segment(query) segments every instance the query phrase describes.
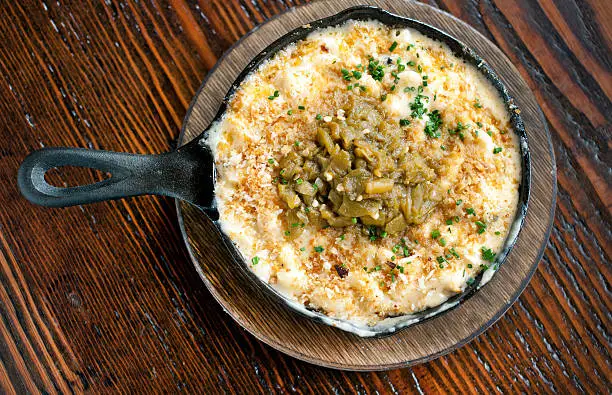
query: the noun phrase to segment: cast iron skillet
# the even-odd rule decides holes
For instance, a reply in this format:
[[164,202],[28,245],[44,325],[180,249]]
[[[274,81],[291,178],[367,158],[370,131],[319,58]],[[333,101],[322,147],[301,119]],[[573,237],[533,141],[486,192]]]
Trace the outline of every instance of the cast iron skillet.
[[[18,182],[22,194],[33,203],[49,207],[64,207],[147,194],[162,195],[184,200],[201,208],[214,223],[237,265],[259,284],[261,289],[297,312],[323,323],[363,336],[382,336],[426,320],[457,305],[471,296],[490,278],[493,268],[497,269],[505,260],[508,253],[515,243],[525,218],[529,198],[530,182],[530,157],[523,123],[507,90],[494,72],[476,53],[454,38],[435,28],[418,21],[395,15],[376,7],[358,5],[333,16],[316,21],[288,33],[271,44],[250,62],[233,83],[212,123],[218,121],[226,111],[228,102],[243,80],[263,62],[288,45],[304,38],[311,32],[320,28],[339,25],[348,20],[377,20],[389,26],[413,28],[425,35],[446,43],[457,56],[476,66],[496,88],[507,105],[514,131],[519,138],[522,162],[522,177],[519,189],[519,207],[510,233],[492,269],[478,275],[474,282],[462,293],[454,296],[441,305],[418,313],[390,318],[372,327],[366,327],[342,320],[328,317],[317,311],[309,310],[300,304],[285,297],[268,284],[260,281],[250,269],[246,260],[227,236],[221,230],[214,197],[215,167],[212,154],[205,142],[210,126],[195,139],[174,151],[157,155],[142,155],[72,148],[44,148],[28,155],[19,169]],[[59,166],[76,166],[98,169],[111,174],[111,178],[93,184],[64,188],[54,187],[44,180],[45,171]]]

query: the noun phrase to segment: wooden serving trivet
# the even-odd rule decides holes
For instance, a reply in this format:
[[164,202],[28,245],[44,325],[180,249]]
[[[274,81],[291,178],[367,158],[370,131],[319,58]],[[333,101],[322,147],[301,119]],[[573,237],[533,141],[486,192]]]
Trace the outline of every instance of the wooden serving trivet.
[[361,338],[343,331],[310,321],[265,296],[243,271],[237,270],[216,232],[202,212],[186,203],[177,203],[181,228],[197,270],[211,293],[233,319],[260,340],[287,354],[318,365],[351,370],[376,370],[402,367],[436,358],[472,340],[496,321],[519,296],[535,271],[550,231],[556,191],[556,172],[550,137],[535,97],[515,67],[497,47],[472,27],[450,15],[423,4],[399,0],[376,1],[338,0],[314,2],[291,10],[263,24],[243,38],[222,58],[211,72],[198,92],[186,117],[180,140],[181,145],[199,135],[213,118],[230,86],[241,71],[262,49],[287,32],[312,21],[335,14],[351,6],[368,4],[375,5],[394,13],[425,22],[454,36],[478,53],[496,72],[505,84],[522,112],[532,157],[532,190],[526,222],[517,243],[505,263],[486,286],[458,307],[435,318],[385,338],[377,339]]

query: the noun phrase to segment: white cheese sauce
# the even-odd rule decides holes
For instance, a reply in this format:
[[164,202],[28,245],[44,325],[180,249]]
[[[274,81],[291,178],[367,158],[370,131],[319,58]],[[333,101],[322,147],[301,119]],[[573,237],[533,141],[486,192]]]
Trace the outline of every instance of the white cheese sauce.
[[[518,140],[510,125],[509,111],[498,92],[478,70],[455,56],[447,46],[414,30],[389,28],[377,22],[350,21],[341,26],[316,31],[303,40],[282,50],[246,78],[230,100],[226,114],[210,131],[207,143],[213,151],[218,172],[215,191],[222,229],[237,246],[255,273],[296,303],[322,311],[330,317],[365,325],[375,325],[389,316],[414,313],[440,304],[461,291],[484,269],[488,278],[493,271],[495,254],[500,252],[515,218],[520,177],[520,154]],[[276,187],[278,160],[297,142],[316,139],[310,129],[316,120],[340,117],[338,104],[354,93],[380,98],[389,119],[410,121],[405,138],[407,149],[418,153],[437,166],[435,183],[440,187],[442,201],[424,223],[412,226],[403,235],[371,241],[357,229],[316,228],[308,226],[299,238],[288,241],[281,218],[287,208],[278,195]],[[423,132],[432,111],[438,111],[442,117],[441,136],[432,137]],[[412,116],[411,106],[420,94],[426,112],[421,118]],[[368,66],[375,59],[383,66],[384,76],[375,78]],[[362,77],[346,79],[343,70],[360,72]],[[335,267],[339,262],[347,268],[348,275],[341,277]],[[401,238],[412,244],[408,254],[403,251]]]

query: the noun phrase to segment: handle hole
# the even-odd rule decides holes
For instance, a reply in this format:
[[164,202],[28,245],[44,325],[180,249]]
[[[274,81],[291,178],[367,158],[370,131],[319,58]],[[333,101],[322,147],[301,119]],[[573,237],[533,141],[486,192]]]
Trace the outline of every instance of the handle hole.
[[45,181],[53,186],[63,188],[88,185],[103,181],[111,178],[113,174],[92,168],[76,166],[62,166],[49,169],[45,174]]

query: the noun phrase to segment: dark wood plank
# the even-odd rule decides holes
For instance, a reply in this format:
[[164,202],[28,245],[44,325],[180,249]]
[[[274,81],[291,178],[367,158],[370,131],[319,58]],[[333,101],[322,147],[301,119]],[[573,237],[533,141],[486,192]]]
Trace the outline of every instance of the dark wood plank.
[[[227,317],[204,288],[189,261],[178,232],[173,201],[147,197],[71,209],[49,210],[33,207],[20,197],[15,184],[16,169],[26,153],[43,145],[66,145],[148,153],[167,151],[177,135],[191,97],[221,54],[246,31],[299,2],[285,1],[219,1],[155,0],[148,2],[2,2],[0,32],[0,130],[3,135],[0,153],[1,207],[0,222],[0,392],[131,391],[138,386],[167,391],[201,389],[270,392],[434,392],[453,391],[502,392],[605,391],[611,387],[610,328],[610,260],[612,245],[610,183],[611,51],[610,8],[605,1],[430,1],[461,18],[489,37],[509,56],[535,93],[553,134],[559,177],[559,195],[554,230],[538,272],[521,298],[490,330],[470,344],[436,361],[397,371],[359,374],[318,368],[283,355],[258,342]],[[59,174],[59,182],[84,182],[88,175]]]

